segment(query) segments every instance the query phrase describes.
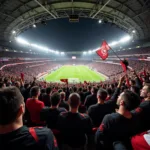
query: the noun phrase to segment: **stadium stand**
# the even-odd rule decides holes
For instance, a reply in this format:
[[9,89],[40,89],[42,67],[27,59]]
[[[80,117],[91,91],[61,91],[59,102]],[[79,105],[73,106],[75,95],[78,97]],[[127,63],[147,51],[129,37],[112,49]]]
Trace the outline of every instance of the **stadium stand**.
[[[12,149],[17,150],[109,150],[150,150],[150,44],[149,40],[150,36],[150,23],[149,19],[150,13],[150,0],[110,0],[106,1],[98,0],[74,0],[70,1],[66,0],[33,0],[0,0],[0,98],[0,150],[8,150]],[[126,43],[121,42],[124,48],[119,46],[118,42],[114,42],[116,46],[113,51],[109,52],[108,60],[102,60],[96,53],[97,49],[93,49],[88,51],[76,51],[62,52],[44,47],[37,44],[27,43],[31,41],[19,39],[19,35],[29,29],[38,27],[36,25],[46,26],[48,20],[56,20],[62,18],[64,19],[73,14],[77,14],[78,19],[87,17],[94,21],[97,20],[103,26],[107,25],[111,28],[117,27],[131,35],[132,41]],[[82,81],[73,77],[68,77],[71,73],[70,69],[67,73],[67,77],[62,74],[58,82],[48,81],[44,77],[55,72],[58,77],[58,69],[62,67],[76,67],[77,72],[73,71],[77,76],[84,71],[79,69],[81,65],[89,70],[83,73],[92,77],[93,81]],[[94,77],[89,74],[90,70],[96,73],[99,81],[94,81]],[[105,45],[105,50],[102,45],[101,50],[105,56],[109,45]],[[128,62],[128,67],[124,64],[120,65],[120,60]],[[99,79],[99,75],[103,76],[104,81]],[[75,42],[72,48],[80,44]],[[61,29],[65,24],[57,26]],[[73,78],[73,82],[69,82],[69,78]],[[81,36],[80,42],[84,44],[83,40]],[[44,40],[42,35],[39,41]],[[74,31],[71,34],[72,38],[75,33]],[[63,45],[59,40],[58,45]],[[60,37],[63,39],[67,34]]]

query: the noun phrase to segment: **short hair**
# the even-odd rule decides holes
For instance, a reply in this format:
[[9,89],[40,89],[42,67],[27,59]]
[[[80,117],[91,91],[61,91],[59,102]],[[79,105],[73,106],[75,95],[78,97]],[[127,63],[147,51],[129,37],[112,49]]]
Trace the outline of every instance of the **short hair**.
[[41,91],[42,94],[46,93],[46,89],[44,88],[42,88]]
[[78,90],[80,92],[84,90],[80,87]]
[[95,94],[97,94],[98,89],[96,87],[92,87],[92,92]]
[[111,88],[107,88],[107,93],[108,95],[112,95],[113,92]]
[[61,92],[60,94],[60,98],[63,99],[65,98],[66,94],[65,92]]
[[91,90],[91,86],[88,86],[88,88],[86,88],[90,91]]
[[97,94],[100,98],[100,99],[104,101],[105,99],[106,101],[107,95],[107,91],[101,88],[101,89],[98,90]]
[[59,89],[58,92],[59,93],[63,92],[63,90],[61,89]]
[[25,83],[24,86],[25,90],[26,89],[31,85],[29,83]]
[[23,104],[24,100],[22,94],[21,94],[19,89],[16,87],[8,87],[0,89],[0,125],[7,125],[14,122],[15,121],[21,104]]
[[131,81],[131,84],[135,85],[136,84],[135,80],[131,79],[133,80],[129,80]]
[[59,104],[60,100],[60,94],[57,92],[56,92],[52,94],[51,99],[51,105],[53,106],[57,106]]
[[124,106],[126,110],[130,111],[134,109],[139,106],[140,102],[140,97],[135,93],[131,91],[127,90],[125,90],[123,94],[122,93],[121,98],[124,102]]
[[35,87],[32,87],[30,91],[31,97],[36,96],[37,96],[40,89],[38,86],[33,86]]
[[46,89],[46,93],[49,94],[50,94],[52,89],[50,88],[52,87],[47,87]]
[[73,92],[77,92],[77,87],[74,86],[73,88]]
[[0,87],[1,89],[4,85],[4,82],[0,82]]
[[77,108],[79,106],[80,102],[80,95],[77,93],[72,93],[71,95],[70,93],[69,99],[69,103],[72,109],[73,108]]

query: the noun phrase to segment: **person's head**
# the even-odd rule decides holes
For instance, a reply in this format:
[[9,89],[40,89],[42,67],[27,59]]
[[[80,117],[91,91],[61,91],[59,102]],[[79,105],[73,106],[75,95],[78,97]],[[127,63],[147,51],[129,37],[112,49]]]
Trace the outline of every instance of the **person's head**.
[[91,86],[88,86],[87,90],[88,88],[88,91],[91,91]]
[[63,90],[61,89],[59,89],[58,92],[59,93],[63,92]]
[[5,83],[4,82],[0,82],[0,88],[2,88],[6,87]]
[[134,86],[136,84],[135,80],[130,80],[129,82],[131,86]]
[[51,91],[51,87],[47,87],[46,90],[46,94],[49,95],[50,95]]
[[112,89],[116,88],[115,87],[114,84],[111,84],[110,87]]
[[32,87],[30,91],[31,97],[39,97],[40,95],[40,88],[37,86],[33,86],[35,87]]
[[61,100],[65,100],[66,95],[65,92],[61,92],[60,94],[60,98]]
[[92,87],[91,92],[93,94],[97,94],[98,89],[96,87]]
[[110,97],[111,96],[113,92],[111,88],[107,88],[107,93]]
[[8,88],[4,88],[0,89],[0,126],[10,125],[10,124],[20,121],[22,121],[22,117],[25,111],[24,101],[23,97],[20,92],[18,88],[14,87],[6,87]]
[[78,109],[78,108],[80,104],[80,95],[77,93],[72,93],[71,95],[70,93],[69,99],[69,103],[70,107],[74,109]]
[[141,91],[140,96],[146,99],[146,98],[150,99],[150,84],[145,84]]
[[131,91],[137,94],[138,95],[140,95],[140,89],[136,86],[131,86]]
[[105,101],[107,97],[107,91],[101,88],[101,89],[98,90],[97,95],[97,99],[100,101]]
[[84,91],[83,90],[81,87],[77,90],[80,92]]
[[29,83],[25,83],[24,86],[25,89],[27,89],[31,86],[30,85]]
[[19,88],[21,87],[19,86],[21,86],[19,81],[16,81],[15,84],[16,87]]
[[45,94],[46,93],[46,89],[44,88],[41,89],[41,94]]
[[59,105],[60,101],[60,94],[57,92],[56,92],[52,94],[51,97],[51,105],[56,107],[57,106]]
[[118,106],[119,104],[119,108],[122,107],[126,110],[129,111],[130,111],[136,108],[140,103],[140,97],[138,95],[131,91],[127,90],[123,92],[122,92],[118,98],[117,103]]
[[77,87],[74,86],[73,88],[73,92],[77,92]]

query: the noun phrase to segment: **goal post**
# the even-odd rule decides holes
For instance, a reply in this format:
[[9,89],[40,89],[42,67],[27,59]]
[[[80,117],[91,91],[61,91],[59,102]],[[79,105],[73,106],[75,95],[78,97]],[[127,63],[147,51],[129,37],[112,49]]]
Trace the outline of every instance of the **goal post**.
[[80,82],[79,78],[68,78],[68,82],[71,83],[79,83]]

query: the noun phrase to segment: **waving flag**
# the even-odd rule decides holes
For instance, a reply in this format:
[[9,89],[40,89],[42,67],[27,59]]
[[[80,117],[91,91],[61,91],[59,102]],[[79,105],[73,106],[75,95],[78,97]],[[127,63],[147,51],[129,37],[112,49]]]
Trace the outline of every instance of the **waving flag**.
[[102,45],[100,49],[96,51],[97,55],[99,55],[104,61],[108,56],[108,50],[110,50],[111,49],[107,43],[106,41],[103,41]]
[[120,63],[124,72],[127,72],[128,65],[129,65],[128,61],[124,59],[125,60],[120,61]]
[[68,84],[68,79],[60,79],[60,81]]
[[24,80],[24,73],[20,73],[20,75],[23,82]]

